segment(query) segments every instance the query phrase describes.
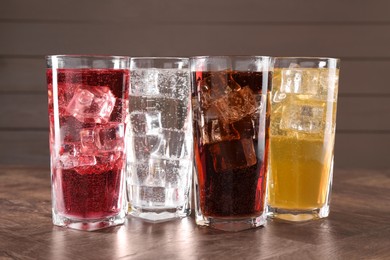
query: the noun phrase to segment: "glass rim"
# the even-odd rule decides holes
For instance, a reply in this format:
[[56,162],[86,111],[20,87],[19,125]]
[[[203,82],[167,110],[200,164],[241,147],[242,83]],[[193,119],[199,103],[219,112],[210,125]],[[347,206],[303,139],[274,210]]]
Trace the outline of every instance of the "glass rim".
[[139,57],[132,57],[129,59],[134,60],[189,60],[189,58],[188,57],[184,57],[164,56],[159,57],[157,56],[153,56],[147,57],[141,56]]
[[276,56],[272,57],[276,60],[276,59],[283,60],[281,59],[288,60],[294,60],[298,59],[305,60],[324,60],[340,62],[341,59],[340,58],[330,57],[315,57],[305,56],[301,57],[297,56]]
[[57,58],[81,58],[102,59],[121,59],[126,60],[130,59],[130,56],[112,55],[98,55],[80,54],[59,54],[57,55],[47,55],[45,56],[48,61],[48,59]]
[[276,57],[270,56],[264,55],[266,56],[258,55],[204,55],[202,56],[191,56],[188,58],[192,59],[196,59],[213,58],[267,58],[271,59]]

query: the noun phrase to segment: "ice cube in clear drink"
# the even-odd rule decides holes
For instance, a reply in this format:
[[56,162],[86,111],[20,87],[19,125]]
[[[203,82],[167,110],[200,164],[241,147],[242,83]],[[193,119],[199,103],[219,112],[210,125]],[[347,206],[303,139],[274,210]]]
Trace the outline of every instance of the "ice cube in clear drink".
[[161,132],[158,148],[151,154],[155,159],[155,157],[159,158],[163,157],[167,158],[176,159],[182,158],[186,155],[186,151],[188,151],[185,146],[186,145],[185,140],[185,132],[183,131],[172,129],[162,129]]
[[145,113],[146,125],[146,133],[150,134],[154,133],[158,133],[160,131],[162,123],[161,122],[161,112],[159,111],[151,111],[147,113]]
[[109,87],[100,86],[96,87],[92,86],[81,86],[76,89],[74,94],[66,109],[68,113],[74,117],[81,122],[88,123],[107,123],[113,110],[115,103],[116,99],[109,88]]
[[129,156],[130,160],[135,161],[144,161],[149,159],[151,153],[155,152],[158,148],[160,143],[160,139],[161,139],[159,134],[145,134],[141,135],[134,135],[131,137],[133,145],[132,148],[129,153],[133,156]]

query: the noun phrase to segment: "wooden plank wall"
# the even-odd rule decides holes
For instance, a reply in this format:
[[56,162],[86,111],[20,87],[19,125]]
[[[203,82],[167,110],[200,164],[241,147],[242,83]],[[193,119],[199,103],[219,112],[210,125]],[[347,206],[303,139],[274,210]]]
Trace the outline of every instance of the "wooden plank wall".
[[30,1],[25,0],[2,1],[0,14],[0,164],[48,165],[48,128],[44,54],[110,54],[140,56],[180,56],[237,54],[242,55],[308,56],[338,57],[342,59],[337,126],[335,165],[339,168],[366,168],[379,169],[390,168],[390,87],[388,82],[390,63],[390,1],[386,0],[335,0],[323,1],[301,0],[239,0],[196,0],[145,0],[141,1],[121,0],[88,0],[84,1],[72,0],[65,1],[51,0]]

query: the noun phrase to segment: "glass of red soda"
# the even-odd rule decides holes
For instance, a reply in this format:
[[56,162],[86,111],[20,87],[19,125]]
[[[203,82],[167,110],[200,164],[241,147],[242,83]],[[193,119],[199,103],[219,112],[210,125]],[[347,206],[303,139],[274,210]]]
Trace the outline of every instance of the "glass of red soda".
[[269,57],[259,56],[204,56],[191,58],[191,74],[194,142],[195,172],[195,216],[197,224],[227,231],[237,231],[265,225],[266,217],[264,203],[265,203],[269,124],[269,93],[271,89],[270,83],[273,59]]
[[50,127],[50,146],[53,224],[81,230],[95,230],[124,223],[127,210],[127,205],[125,193],[125,134],[128,117],[129,65],[129,57],[111,56],[91,56],[57,55],[47,57],[48,110]]

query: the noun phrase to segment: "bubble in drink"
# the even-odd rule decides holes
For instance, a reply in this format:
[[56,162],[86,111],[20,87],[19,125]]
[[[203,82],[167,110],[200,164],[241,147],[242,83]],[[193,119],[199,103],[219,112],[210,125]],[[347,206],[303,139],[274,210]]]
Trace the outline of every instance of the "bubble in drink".
[[102,152],[113,151],[123,151],[124,147],[124,123],[107,123],[107,124],[96,126],[93,128],[87,128],[81,129],[80,133],[81,139],[82,152],[86,154],[97,154]]
[[150,134],[154,133],[158,133],[161,128],[162,128],[161,117],[161,112],[157,111],[152,111],[145,114],[146,124],[146,133]]
[[159,136],[159,144],[157,148],[151,155],[153,158],[156,157],[165,158],[180,159],[187,156],[186,150],[185,143],[185,131],[178,130],[172,129],[161,129],[161,133]]
[[159,93],[158,84],[157,86],[158,80],[158,71],[156,70],[150,69],[152,70],[142,70],[132,71],[131,74],[131,84],[130,95],[141,96],[158,95]]
[[76,89],[74,94],[66,109],[69,114],[73,116],[81,122],[90,123],[106,123],[109,119],[112,111],[113,111],[116,100],[109,87],[103,86],[81,86]]

